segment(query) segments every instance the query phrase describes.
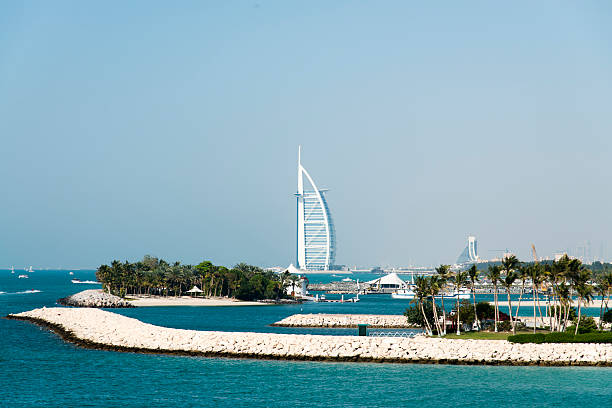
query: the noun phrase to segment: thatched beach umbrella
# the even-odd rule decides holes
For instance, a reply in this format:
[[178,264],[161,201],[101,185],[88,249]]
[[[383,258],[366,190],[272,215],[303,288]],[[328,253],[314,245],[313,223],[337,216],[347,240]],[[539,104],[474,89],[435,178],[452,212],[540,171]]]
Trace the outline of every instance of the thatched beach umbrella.
[[192,294],[192,296],[197,296],[198,293],[202,293],[203,291],[196,286],[194,284],[194,287],[186,292]]

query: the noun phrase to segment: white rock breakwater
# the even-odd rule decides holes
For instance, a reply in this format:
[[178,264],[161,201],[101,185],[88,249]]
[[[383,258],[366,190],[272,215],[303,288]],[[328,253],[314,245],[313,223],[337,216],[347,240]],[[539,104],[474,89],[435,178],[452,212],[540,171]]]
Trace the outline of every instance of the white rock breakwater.
[[285,318],[271,325],[273,326],[292,327],[329,327],[344,328],[357,327],[358,324],[367,324],[372,328],[402,328],[415,327],[408,324],[406,317],[402,315],[384,315],[362,314],[296,314]]
[[90,290],[85,290],[64,298],[59,299],[57,303],[67,306],[85,307],[104,308],[130,308],[135,306],[123,298],[105,292],[100,289],[92,289]]
[[308,360],[396,362],[511,365],[612,365],[612,344],[513,344],[506,341],[484,340],[461,340],[430,338],[409,338],[305,335],[235,332],[199,331],[159,327],[104,310],[85,308],[43,308],[8,316],[9,319],[27,320],[51,328],[64,338],[86,347],[110,350],[216,356]]

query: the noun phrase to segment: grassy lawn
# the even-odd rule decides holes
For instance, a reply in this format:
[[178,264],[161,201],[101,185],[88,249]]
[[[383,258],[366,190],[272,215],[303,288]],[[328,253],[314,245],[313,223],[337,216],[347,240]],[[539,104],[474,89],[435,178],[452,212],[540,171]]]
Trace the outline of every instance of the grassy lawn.
[[[444,338],[455,339],[466,339],[489,340],[507,340],[508,336],[512,335],[512,332],[488,332],[484,331],[478,332],[475,331],[471,332],[465,332],[458,336],[454,333],[447,334]],[[533,330],[529,331],[518,331],[517,334],[532,334]],[[537,332],[549,333],[547,331],[542,331],[538,330]]]

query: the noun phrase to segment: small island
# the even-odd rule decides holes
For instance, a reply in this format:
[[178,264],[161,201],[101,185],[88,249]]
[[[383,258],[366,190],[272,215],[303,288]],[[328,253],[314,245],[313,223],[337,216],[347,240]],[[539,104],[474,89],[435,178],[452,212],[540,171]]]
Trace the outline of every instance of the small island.
[[166,306],[247,306],[294,303],[298,302],[287,294],[286,288],[297,285],[298,277],[288,272],[278,274],[264,270],[256,266],[240,263],[231,268],[215,265],[208,261],[204,261],[197,265],[184,265],[179,262],[171,264],[161,259],[146,255],[142,260],[134,263],[114,261],[109,265],[101,265],[96,272],[96,277],[104,289],[88,290],[57,300],[59,304],[68,306],[110,308]]

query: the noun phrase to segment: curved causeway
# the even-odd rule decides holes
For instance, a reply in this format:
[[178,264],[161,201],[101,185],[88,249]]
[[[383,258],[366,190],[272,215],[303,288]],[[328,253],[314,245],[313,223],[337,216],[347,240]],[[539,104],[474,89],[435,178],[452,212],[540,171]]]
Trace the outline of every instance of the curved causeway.
[[100,309],[66,308],[42,308],[7,316],[10,319],[25,320],[50,328],[67,340],[85,347],[107,350],[209,356],[278,359],[421,363],[512,365],[599,365],[612,366],[612,344],[517,344],[496,340],[467,340],[428,338],[409,338],[307,335],[238,332],[199,331],[169,328],[148,324],[135,319]]

